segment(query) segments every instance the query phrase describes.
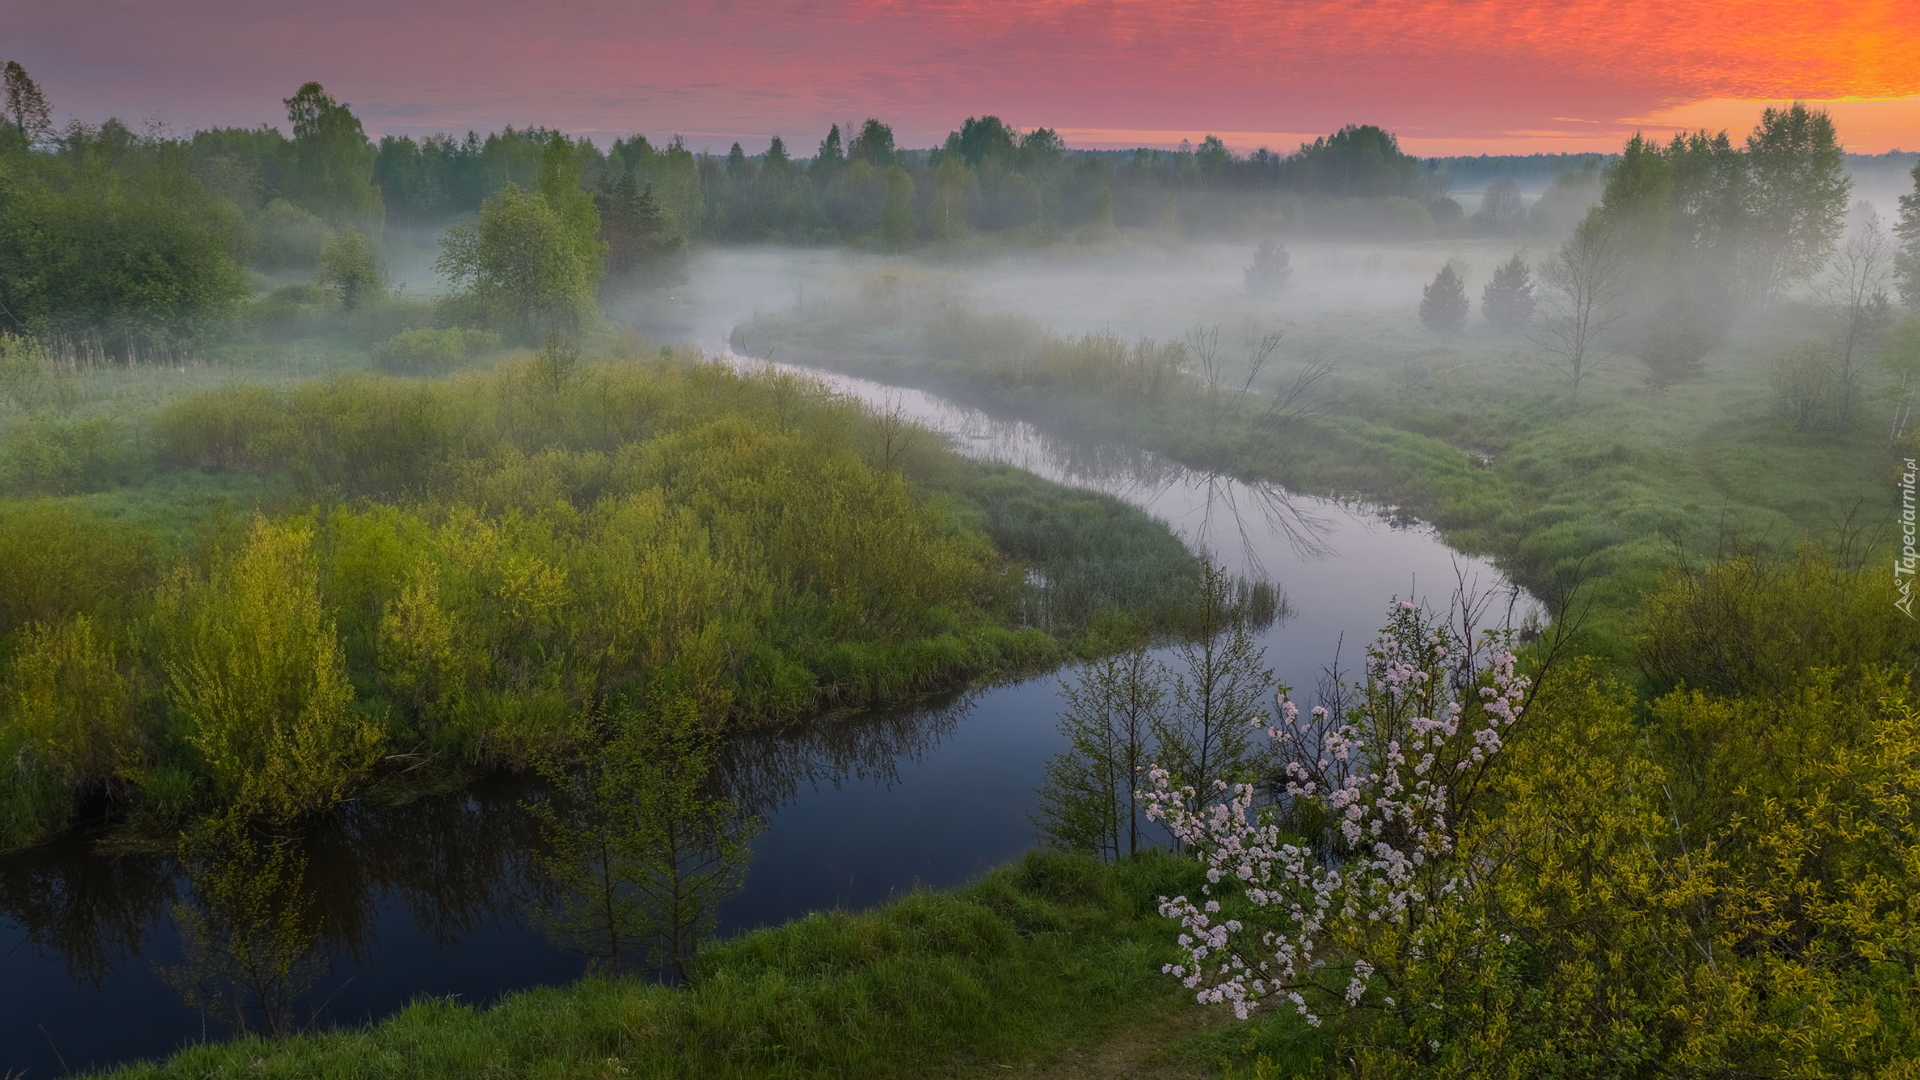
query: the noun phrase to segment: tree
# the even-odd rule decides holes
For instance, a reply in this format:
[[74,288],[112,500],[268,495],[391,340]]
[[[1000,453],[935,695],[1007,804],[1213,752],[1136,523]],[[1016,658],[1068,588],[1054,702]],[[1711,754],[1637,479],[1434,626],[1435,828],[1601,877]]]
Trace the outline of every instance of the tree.
[[1439,272],[1433,282],[1423,288],[1423,298],[1419,311],[1421,321],[1428,329],[1438,333],[1456,333],[1464,328],[1470,307],[1461,275],[1455,270],[1453,263],[1449,262]]
[[584,242],[581,233],[558,214],[545,198],[510,183],[483,204],[478,222],[451,227],[445,234],[436,267],[455,287],[465,287],[476,304],[506,322],[517,334],[537,340],[552,328],[575,329],[592,313],[596,285],[602,269],[597,238]]
[[1055,130],[1047,128],[1036,128],[1020,137],[1018,145],[1018,156],[1020,168],[1027,172],[1044,174],[1058,165],[1065,151],[1065,144]]
[[1769,367],[1769,381],[1778,415],[1792,424],[1797,432],[1804,434],[1833,429],[1841,412],[1837,366],[1831,352],[1819,342],[1804,342],[1775,355]]
[[673,975],[683,984],[691,983],[698,943],[712,928],[721,901],[739,887],[744,876],[748,841],[761,824],[714,788],[721,739],[716,718],[693,695],[662,690],[642,709],[616,709],[602,717],[604,743],[578,762],[549,759],[540,769],[555,787],[549,798],[528,804],[546,843],[538,863],[566,893],[545,918],[549,932],[569,946],[604,960],[617,977],[626,957]]
[[884,244],[892,251],[902,251],[913,244],[916,226],[913,209],[914,191],[913,181],[904,168],[896,165],[888,167],[885,178],[885,190],[881,213],[881,237]]
[[96,129],[76,124],[62,136],[62,153],[12,155],[0,173],[0,320],[8,330],[23,330],[55,345],[87,341],[94,356],[133,359],[143,354],[166,355],[217,330],[250,287],[234,256],[244,249],[243,222],[236,206],[211,196],[168,143],[140,137],[111,119]]
[[1834,325],[1834,367],[1833,424],[1840,431],[1850,430],[1865,366],[1874,355],[1893,322],[1893,312],[1886,290],[1895,252],[1874,208],[1864,201],[1856,206],[1856,222],[1819,287],[1821,301]]
[[1269,237],[1261,241],[1255,250],[1252,263],[1244,270],[1243,276],[1248,291],[1260,295],[1271,295],[1283,290],[1290,281],[1292,271],[1290,255],[1285,246]]
[[1410,197],[1424,193],[1421,160],[1402,152],[1394,135],[1374,125],[1350,125],[1301,147],[1298,153],[1287,160],[1283,171],[1291,183],[1299,189],[1346,198]]
[[1152,734],[1160,721],[1171,673],[1142,647],[1101,658],[1081,668],[1076,681],[1063,683],[1059,692],[1066,703],[1058,727],[1068,740],[1069,750],[1046,761],[1046,779],[1041,790],[1039,822],[1043,837],[1056,847],[1091,852],[1112,862],[1140,851],[1140,814],[1134,793],[1152,756]]
[[1273,672],[1264,666],[1264,652],[1252,635],[1246,596],[1236,595],[1236,582],[1212,559],[1201,560],[1198,604],[1185,641],[1176,647],[1171,705],[1151,723],[1159,764],[1179,783],[1203,792],[1214,791],[1216,783],[1233,783],[1244,778],[1252,734],[1268,715],[1266,700],[1272,686]]
[[366,238],[356,229],[349,227],[326,238],[321,245],[317,282],[335,291],[346,311],[354,311],[366,302],[380,297],[384,290],[383,277]]
[[1194,162],[1203,177],[1215,177],[1224,172],[1233,163],[1233,155],[1217,135],[1208,134],[1194,151]]
[[1912,173],[1914,188],[1912,192],[1900,196],[1898,203],[1899,210],[1894,232],[1899,242],[1893,258],[1893,273],[1900,296],[1909,307],[1920,311],[1920,163],[1916,163]]
[[935,240],[949,240],[963,236],[967,229],[966,210],[966,198],[970,177],[962,158],[950,155],[944,157],[933,171],[932,182],[932,195],[929,208],[929,231]]
[[1752,231],[1747,251],[1749,288],[1756,296],[1775,297],[1783,288],[1809,279],[1820,271],[1844,229],[1852,181],[1845,175],[1843,155],[1831,117],[1825,110],[1811,110],[1796,102],[1784,111],[1768,107],[1746,144],[1750,178],[1748,210]]
[[1517,251],[1507,262],[1496,268],[1482,295],[1482,313],[1490,325],[1504,333],[1510,333],[1525,327],[1532,318],[1536,303],[1531,269]]
[[1620,317],[1619,304],[1623,289],[1621,265],[1612,237],[1597,214],[1584,221],[1542,269],[1541,278],[1545,288],[1539,302],[1540,317],[1534,323],[1533,341],[1542,349],[1544,359],[1564,376],[1576,395],[1604,354],[1609,335]]
[[769,148],[762,157],[762,174],[770,180],[785,180],[792,168],[792,162],[784,141],[778,134],[771,137]]
[[989,115],[977,118],[968,117],[958,131],[950,133],[944,146],[945,152],[959,154],[969,165],[977,168],[989,161],[1011,163],[1016,157],[1016,142],[1012,131],[996,116]]
[[346,796],[377,760],[382,741],[380,730],[353,709],[354,693],[333,618],[322,602],[309,529],[259,518],[236,553],[217,561],[206,579],[171,590],[162,604],[170,618],[165,663],[167,703],[216,798],[247,816],[287,822],[334,805]]
[[730,147],[725,159],[725,168],[728,178],[736,180],[751,180],[753,171],[753,165],[739,142],[735,141]]
[[288,147],[291,159],[286,182],[287,194],[291,200],[336,225],[351,223],[377,225],[384,216],[384,204],[373,177],[378,152],[365,136],[361,123],[346,105],[335,101],[317,81],[303,84],[293,97],[283,100],[293,135]]
[[1524,224],[1527,216],[1527,207],[1518,184],[1511,179],[1496,181],[1483,193],[1479,212],[1475,217],[1487,227],[1502,234],[1515,231]]
[[810,166],[810,172],[816,185],[821,185],[830,180],[846,165],[847,161],[843,148],[841,130],[835,123],[820,144]]
[[657,282],[673,277],[673,260],[686,249],[686,241],[672,226],[649,185],[639,190],[632,172],[622,172],[609,180],[605,179],[594,197],[600,220],[599,240],[605,249],[606,283],[609,288]]
[[[1231,1004],[1242,1019],[1264,1001],[1285,1001],[1319,1024],[1315,1009],[1371,1008],[1399,1019],[1441,1009],[1443,997],[1414,990],[1435,973],[1449,970],[1450,909],[1472,902],[1487,872],[1460,837],[1489,795],[1487,775],[1524,708],[1529,683],[1515,674],[1515,659],[1499,639],[1475,641],[1403,601],[1368,656],[1366,680],[1351,691],[1356,704],[1342,716],[1317,706],[1304,716],[1281,689],[1279,720],[1271,728],[1280,798],[1257,805],[1257,785],[1245,780],[1213,787],[1186,782],[1165,768],[1151,770],[1147,817],[1161,822],[1209,869],[1201,900],[1182,896],[1162,903],[1161,913],[1181,920],[1186,961],[1169,969],[1206,1002]],[[1470,1003],[1493,990],[1471,977],[1447,989]],[[1222,915],[1222,899],[1236,906]]]
[[868,118],[857,135],[852,140],[847,149],[848,161],[860,160],[867,162],[878,169],[885,169],[894,164],[894,134],[890,127],[876,118]]
[[52,138],[54,131],[49,105],[42,90],[17,61],[8,61],[0,72],[0,82],[4,83],[6,117],[30,146]]

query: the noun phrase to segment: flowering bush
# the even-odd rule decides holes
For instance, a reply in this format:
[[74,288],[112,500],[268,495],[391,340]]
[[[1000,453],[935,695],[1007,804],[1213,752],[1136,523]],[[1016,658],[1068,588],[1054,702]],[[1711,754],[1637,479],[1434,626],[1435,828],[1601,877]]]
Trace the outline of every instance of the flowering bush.
[[[1378,1008],[1401,1014],[1418,1029],[1432,1028],[1419,1011],[1432,1005],[1422,986],[1455,960],[1501,951],[1512,944],[1464,899],[1478,890],[1486,862],[1477,858],[1465,829],[1530,691],[1503,634],[1475,634],[1470,614],[1455,628],[1408,602],[1398,602],[1381,637],[1368,649],[1365,679],[1334,702],[1302,713],[1281,688],[1267,784],[1216,782],[1210,792],[1175,785],[1167,769],[1150,769],[1146,811],[1207,866],[1202,898],[1162,898],[1161,913],[1180,921],[1185,961],[1168,967],[1206,1002],[1230,1004],[1242,1019],[1261,1002],[1279,997],[1317,1026],[1326,1008]],[[1316,824],[1318,835],[1300,835],[1300,826]]]

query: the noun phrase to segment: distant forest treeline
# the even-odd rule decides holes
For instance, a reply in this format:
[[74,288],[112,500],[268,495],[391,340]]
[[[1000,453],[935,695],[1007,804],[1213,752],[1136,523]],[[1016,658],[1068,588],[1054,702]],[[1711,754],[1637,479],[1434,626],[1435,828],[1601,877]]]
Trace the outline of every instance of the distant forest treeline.
[[[1073,151],[1048,127],[1020,131],[991,116],[969,118],[936,149],[900,149],[890,126],[875,118],[848,132],[834,125],[808,155],[776,136],[761,154],[694,152],[678,136],[658,146],[641,134],[599,145],[540,126],[454,136],[369,138],[351,109],[311,82],[286,99],[287,131],[269,127],[138,133],[117,121],[55,129],[46,100],[17,63],[7,68],[6,125],[0,125],[0,330],[49,341],[62,356],[125,360],[189,349],[232,321],[254,289],[245,270],[330,281],[348,308],[380,279],[368,241],[480,222],[466,246],[451,248],[440,269],[495,301],[516,289],[499,263],[538,233],[554,244],[553,264],[582,280],[551,287],[565,302],[520,298],[509,334],[526,327],[530,304],[587,312],[594,280],[615,288],[673,276],[673,257],[697,242],[852,244],[887,250],[973,238],[995,243],[1094,242],[1125,229],[1169,238],[1324,235],[1353,239],[1416,239],[1438,235],[1533,235],[1555,243],[1583,219],[1624,165],[1621,156],[1592,154],[1422,159],[1403,152],[1394,135],[1376,126],[1352,125],[1281,155],[1266,149],[1238,156],[1214,135],[1176,150]],[[1856,165],[1897,177],[1910,154],[1856,160]],[[549,210],[509,193],[538,191]]]

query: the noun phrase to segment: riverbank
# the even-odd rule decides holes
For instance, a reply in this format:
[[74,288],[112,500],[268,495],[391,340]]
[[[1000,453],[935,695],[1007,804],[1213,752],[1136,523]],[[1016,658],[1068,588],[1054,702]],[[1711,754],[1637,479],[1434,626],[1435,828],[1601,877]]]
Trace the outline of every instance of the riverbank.
[[945,1076],[1042,1060],[1101,1040],[1127,1024],[1188,1007],[1189,994],[1158,969],[1175,958],[1170,924],[1156,913],[1157,896],[1198,888],[1199,865],[1159,853],[1114,866],[1062,853],[1035,853],[953,893],[919,893],[867,914],[825,913],[710,945],[700,954],[695,984],[683,990],[631,980],[590,979],[573,986],[526,991],[482,1010],[453,1001],[424,1001],[369,1027],[295,1036],[275,1043],[251,1038],[185,1049],[170,1059],[97,1074],[117,1080],[229,1077],[462,1078],[493,1075],[789,1078]]
[[[1189,342],[1135,343],[1107,334],[1059,335],[1029,317],[975,308],[940,278],[873,270],[838,297],[759,316],[738,327],[736,345],[792,363],[921,388],[1076,438],[1145,448],[1194,468],[1280,483],[1297,492],[1380,504],[1436,526],[1452,548],[1490,557],[1517,582],[1556,609],[1576,590],[1584,620],[1578,650],[1630,664],[1640,602],[1677,566],[1698,565],[1747,546],[1778,557],[1808,538],[1822,541],[1849,560],[1886,541],[1897,457],[1870,424],[1838,437],[1798,435],[1770,415],[1767,358],[1818,327],[1798,308],[1751,313],[1688,379],[1650,387],[1617,361],[1575,396],[1526,355],[1527,345],[1482,329],[1440,339],[1373,310],[1331,311],[1291,327],[1264,367],[1254,370],[1258,342],[1200,341],[1219,353],[1202,362]],[[1181,369],[1155,351],[1184,350]]]

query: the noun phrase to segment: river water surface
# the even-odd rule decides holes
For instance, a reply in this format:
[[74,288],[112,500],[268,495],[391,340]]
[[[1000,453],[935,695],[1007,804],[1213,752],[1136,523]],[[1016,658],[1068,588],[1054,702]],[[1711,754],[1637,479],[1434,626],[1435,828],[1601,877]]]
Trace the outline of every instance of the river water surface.
[[[835,718],[739,741],[727,768],[736,796],[765,816],[743,887],[719,911],[722,934],[775,923],[828,907],[868,907],[910,888],[955,886],[1033,846],[1035,796],[1044,760],[1058,750],[1058,673],[932,700],[915,708]],[[1280,681],[1309,689],[1341,641],[1346,661],[1357,661],[1395,596],[1446,604],[1460,581],[1493,598],[1493,623],[1536,616],[1539,608],[1484,561],[1451,551],[1430,528],[1376,512],[1188,470],[1136,450],[1068,444],[1024,423],[1007,423],[921,392],[809,370],[839,392],[912,415],[970,456],[1009,463],[1058,481],[1112,494],[1151,512],[1238,573],[1271,579],[1285,599],[1281,615],[1260,637]],[[528,859],[533,831],[520,805],[526,782],[496,780],[398,808],[357,805],[309,839],[310,881],[321,892],[323,973],[296,1009],[303,1023],[348,1025],[389,1014],[418,996],[447,996],[484,1004],[511,990],[578,979],[586,961],[551,944],[527,915],[541,887]],[[44,1076],[167,1053],[186,1043],[230,1032],[184,1004],[174,987],[185,960],[174,912],[186,889],[174,860],[152,855],[101,853],[82,834],[0,861],[0,1075]],[[682,306],[678,335],[743,369],[766,363],[719,348],[732,324],[765,303],[765,282],[735,291],[723,264],[684,287],[699,302]]]

